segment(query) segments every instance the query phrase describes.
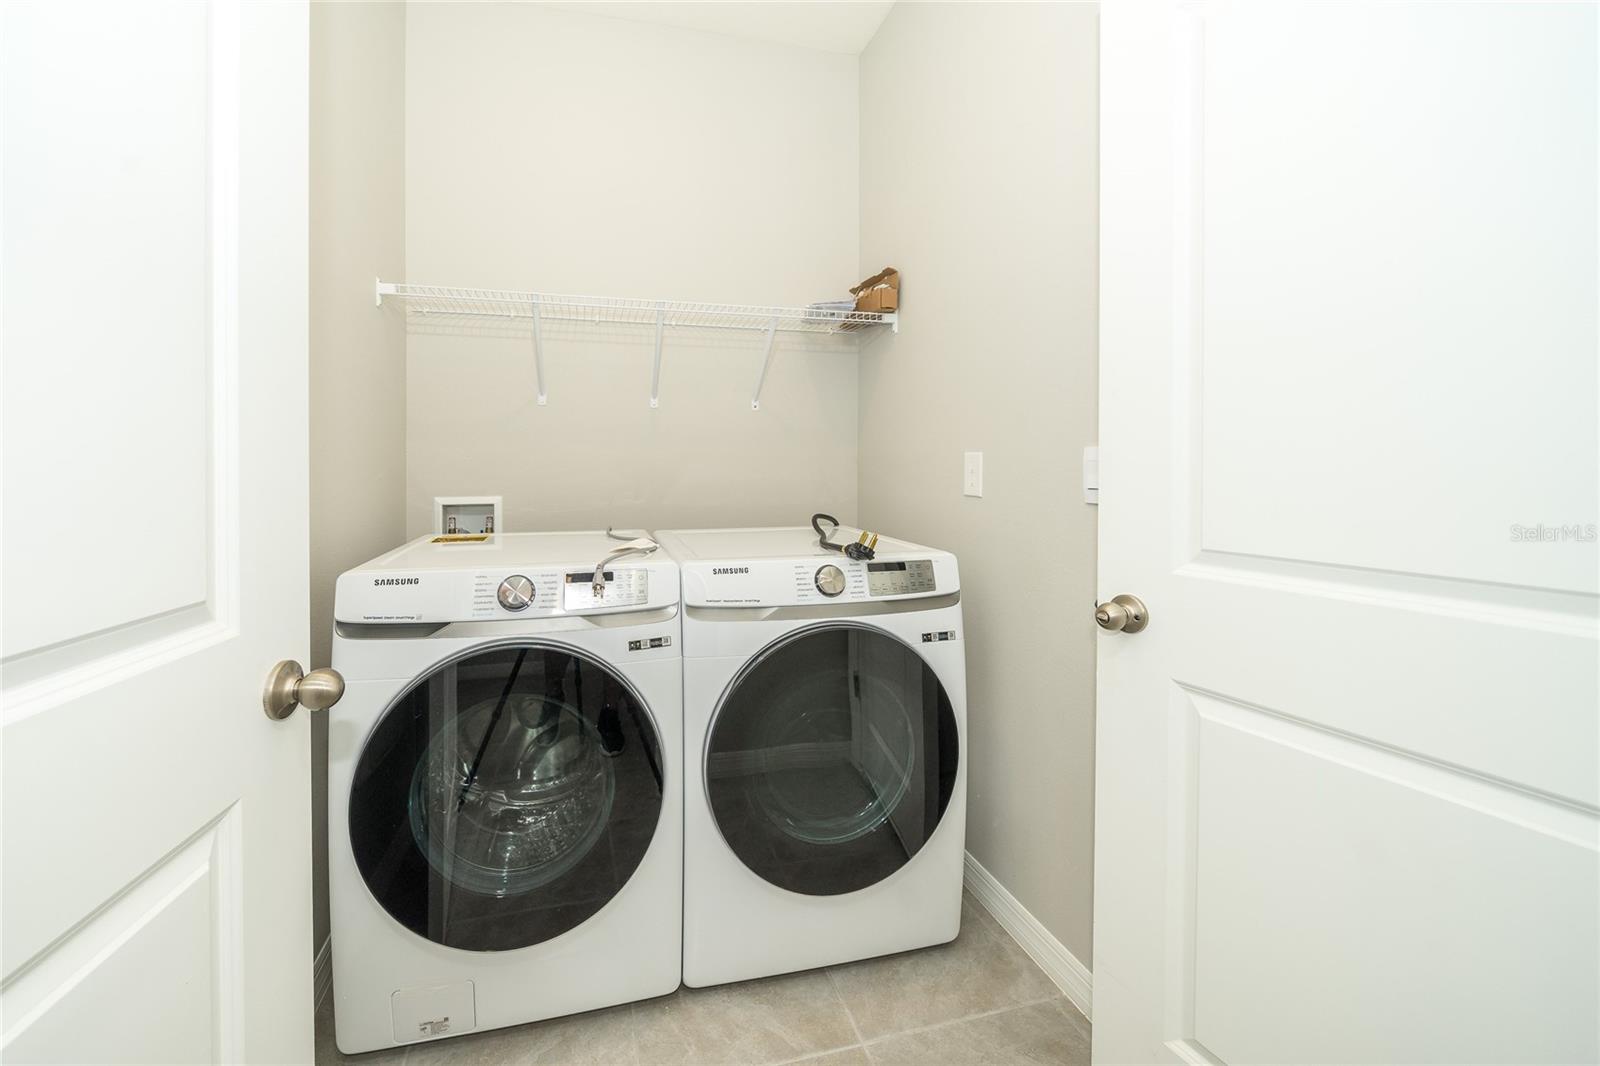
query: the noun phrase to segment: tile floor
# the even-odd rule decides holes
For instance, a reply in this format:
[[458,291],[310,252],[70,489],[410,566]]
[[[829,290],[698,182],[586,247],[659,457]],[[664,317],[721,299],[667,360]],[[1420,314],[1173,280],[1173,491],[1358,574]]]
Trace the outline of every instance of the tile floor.
[[586,1014],[357,1056],[341,1056],[333,1042],[331,1005],[326,1002],[317,1017],[317,1064],[436,1066],[568,1063],[640,1066],[804,1063],[819,1066],[887,1066],[891,1064],[1057,1064],[1083,1066],[1089,1062],[1090,1025],[987,912],[967,896],[961,935],[950,945],[803,973],[708,989],[682,989],[670,996]]

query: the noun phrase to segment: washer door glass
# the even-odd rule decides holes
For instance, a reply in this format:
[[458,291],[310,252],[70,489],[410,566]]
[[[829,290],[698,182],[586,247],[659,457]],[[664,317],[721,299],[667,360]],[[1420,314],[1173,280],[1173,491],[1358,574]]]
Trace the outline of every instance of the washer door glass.
[[811,895],[837,895],[876,884],[908,863],[936,830],[954,789],[959,755],[956,723],[948,695],[929,666],[909,646],[881,631],[857,625],[835,624],[805,629],[763,650],[733,680],[712,720],[706,751],[706,788],[714,818],[727,845],[755,873],[780,888]]
[[567,649],[530,643],[494,648],[448,662],[419,679],[388,708],[371,734],[358,760],[349,806],[350,837],[357,867],[376,900],[403,926],[439,944],[474,951],[508,950],[542,942],[580,925],[613,898],[634,873],[651,842],[662,807],[661,741],[644,704],[615,671]]

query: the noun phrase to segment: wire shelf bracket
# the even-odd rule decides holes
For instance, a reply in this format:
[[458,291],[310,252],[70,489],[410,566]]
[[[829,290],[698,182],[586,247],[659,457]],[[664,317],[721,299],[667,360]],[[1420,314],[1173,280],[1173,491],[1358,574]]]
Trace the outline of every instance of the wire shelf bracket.
[[530,315],[537,387],[537,404],[544,407],[547,402],[544,367],[540,306],[538,298],[534,297],[530,302]]
[[760,397],[772,358],[777,325],[777,320],[773,319],[766,328],[763,359],[753,392],[751,404],[752,410],[760,410]]
[[778,333],[863,339],[883,331],[898,332],[898,314],[890,313],[740,305],[568,295],[375,281],[375,305],[381,308],[386,297],[402,301],[410,318],[465,318],[526,320],[531,328],[538,405],[547,405],[543,326],[551,321],[635,326],[654,330],[649,406],[659,408],[662,358],[667,331],[732,330],[760,337],[761,361],[751,400],[752,410],[759,410],[761,395],[774,355]]
[[650,407],[654,409],[659,407],[659,390],[665,318],[666,312],[664,306],[658,306],[656,314],[650,401]]

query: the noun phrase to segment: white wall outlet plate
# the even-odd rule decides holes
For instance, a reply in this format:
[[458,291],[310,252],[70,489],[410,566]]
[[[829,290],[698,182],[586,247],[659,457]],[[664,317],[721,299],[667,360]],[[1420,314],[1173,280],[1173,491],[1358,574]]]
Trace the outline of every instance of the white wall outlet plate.
[[1082,470],[1083,488],[1083,501],[1088,504],[1098,504],[1099,471],[1098,446],[1085,446],[1083,450]]
[[983,452],[965,452],[964,456],[963,495],[970,497],[983,497]]

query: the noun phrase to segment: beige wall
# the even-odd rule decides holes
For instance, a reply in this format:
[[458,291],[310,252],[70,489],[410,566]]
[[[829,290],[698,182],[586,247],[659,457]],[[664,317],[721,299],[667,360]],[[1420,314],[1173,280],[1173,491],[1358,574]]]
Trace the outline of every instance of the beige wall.
[[[839,294],[858,278],[857,58],[520,4],[417,4],[409,6],[406,94],[406,280],[423,283],[732,303],[801,304]],[[818,509],[853,518],[856,500],[857,371],[853,353],[799,350],[782,341],[758,412],[749,408],[760,348],[756,337],[667,338],[659,410],[648,407],[651,351],[648,334],[547,325],[548,407],[536,407],[531,341],[527,332],[446,326],[412,330],[408,341],[407,528],[413,536],[431,529],[433,496],[503,494],[506,529],[801,523]]]
[[[863,525],[951,549],[960,557],[967,636],[970,733],[968,849],[1086,965],[1091,955],[1095,633],[1089,608],[1095,591],[1096,511],[1081,502],[1081,448],[1096,439],[1097,307],[1097,13],[1094,5],[897,4],[861,58],[861,263],[891,262],[904,272],[902,332],[869,348],[860,363],[860,512]],[[962,497],[962,452],[984,452],[984,497]],[[1036,591],[1018,577],[1023,568],[1042,577]]]
[[[339,573],[397,544],[403,539],[405,421],[404,335],[399,320],[374,308],[372,290],[374,275],[399,276],[404,262],[404,133],[402,107],[405,42],[403,5],[396,3],[318,3],[311,10],[310,382],[311,504],[310,520],[312,666],[328,665],[335,579]],[[316,881],[315,942],[327,937],[326,716],[316,716],[313,728],[313,834]]]

